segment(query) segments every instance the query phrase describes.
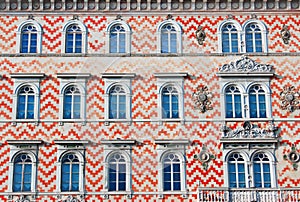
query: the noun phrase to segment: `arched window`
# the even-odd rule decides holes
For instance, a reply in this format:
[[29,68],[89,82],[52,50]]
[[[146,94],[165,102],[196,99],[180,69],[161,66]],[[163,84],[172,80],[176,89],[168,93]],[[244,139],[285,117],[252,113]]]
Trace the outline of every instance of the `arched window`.
[[109,118],[112,119],[126,119],[126,92],[122,85],[115,85],[110,89],[109,96]]
[[19,119],[34,119],[35,117],[34,113],[35,111],[35,94],[36,94],[33,87],[29,85],[24,85],[26,86],[21,87],[18,92],[17,95],[17,109],[16,118]]
[[18,38],[17,42],[18,52],[23,53],[40,53],[41,51],[41,42],[42,32],[42,28],[36,21],[32,20],[28,20],[24,22],[18,27],[18,29],[17,34]]
[[120,152],[116,152],[112,154],[111,154],[109,158],[108,159],[108,191],[126,191],[127,179],[128,181],[127,176],[129,172],[127,169],[127,165],[125,156],[121,153]]
[[109,44],[109,53],[129,53],[130,51],[130,34],[131,30],[128,24],[121,20],[115,20],[117,21],[113,21],[107,28],[107,33]]
[[69,25],[66,31],[66,53],[81,53],[82,51],[82,40],[83,36],[82,35],[82,31],[80,27],[76,24],[73,24]]
[[250,114],[250,118],[265,118],[267,117],[266,106],[266,94],[264,90],[261,85],[253,85],[249,90],[249,102]]
[[64,90],[64,94],[63,114],[63,119],[80,119],[81,117],[81,102],[82,102],[81,98],[82,96],[79,88],[75,85],[70,85]]
[[240,91],[238,87],[234,85],[231,85],[226,88],[225,93],[226,112],[226,118],[242,118],[242,96]]
[[257,23],[249,23],[245,28],[246,46],[246,52],[263,52],[262,43],[262,31],[260,27]]
[[168,85],[164,87],[161,92],[162,100],[161,98],[162,104],[162,118],[179,118],[179,93],[177,89],[174,85]]
[[32,187],[32,172],[33,164],[32,160],[29,155],[25,153],[22,153],[17,156],[16,157],[14,161],[13,178],[13,191],[16,192],[30,192]]
[[246,162],[242,155],[239,153],[234,153],[230,155],[228,159],[228,173],[229,183],[229,187],[234,188],[244,188],[247,186],[246,183]]
[[159,26],[158,30],[159,38],[158,36],[159,42],[159,49],[160,53],[180,53],[181,51],[181,36],[182,30],[179,24],[178,24],[171,20],[168,20],[164,22]]
[[254,186],[258,188],[271,188],[272,185],[271,180],[271,168],[270,164],[271,164],[269,157],[264,153],[260,152],[262,153],[257,153],[253,158],[253,166],[254,182]]
[[80,21],[76,20],[72,20],[65,24],[65,25],[63,29],[63,40],[64,40],[62,44],[63,45],[62,50],[65,53],[85,53],[86,51],[86,42],[87,30],[86,28]]
[[32,24],[27,24],[22,28],[21,35],[21,47],[20,52],[23,53],[37,53],[37,43],[38,33],[36,27]]
[[227,52],[232,53],[239,52],[239,32],[235,24],[231,23],[226,23],[228,24],[224,24],[221,30],[222,34],[222,52],[226,53]]
[[180,158],[177,153],[169,153],[165,155],[162,161],[163,173],[163,190],[166,191],[180,191],[181,189],[181,184],[182,178],[181,180],[182,164]]
[[80,163],[79,159],[77,155],[73,153],[69,153],[65,155],[64,155],[61,161],[62,166],[61,167],[61,191],[79,191],[79,187],[80,171]]

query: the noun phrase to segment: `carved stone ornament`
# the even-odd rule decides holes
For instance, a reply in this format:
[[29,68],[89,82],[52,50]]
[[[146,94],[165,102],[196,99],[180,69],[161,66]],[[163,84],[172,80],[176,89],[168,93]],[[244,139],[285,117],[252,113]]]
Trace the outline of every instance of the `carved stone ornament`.
[[222,126],[221,129],[223,133],[223,137],[226,138],[277,138],[277,134],[274,132],[278,129],[277,128],[271,121],[269,124],[267,128],[258,128],[257,126],[253,125],[248,121],[244,121],[243,126],[233,130],[228,127],[225,125]]
[[196,33],[196,38],[198,42],[199,45],[203,45],[203,43],[206,37],[206,35],[204,31],[202,26],[199,25],[197,29],[195,35]]
[[256,72],[262,72],[271,73],[273,70],[273,66],[268,64],[260,64],[251,59],[246,56],[242,56],[241,59],[238,60],[229,64],[225,64],[221,67],[219,68],[219,72],[239,72],[243,73]]
[[215,159],[215,156],[207,151],[206,145],[203,145],[202,151],[198,154],[196,154],[194,155],[194,159],[199,160],[202,164],[204,170],[207,170],[208,166],[208,164],[211,160]]
[[29,198],[28,200],[26,196],[22,195],[21,196],[20,195],[16,201],[17,202],[30,202]]
[[80,200],[77,200],[79,199],[72,197],[74,196],[68,196],[67,199],[63,200],[63,202],[80,202]]
[[285,160],[287,160],[291,162],[293,166],[294,171],[295,170],[299,169],[298,168],[297,162],[298,163],[300,159],[300,156],[299,151],[298,153],[294,144],[293,144],[291,148],[291,152],[287,153],[289,154],[284,154],[284,156],[283,156]]
[[281,37],[284,43],[285,44],[289,44],[289,42],[291,35],[288,29],[288,26],[284,25],[283,26],[283,27],[281,31],[280,32]]
[[296,91],[294,86],[286,85],[283,90],[280,94],[280,98],[281,104],[280,108],[283,110],[287,110],[291,112],[296,111],[294,110],[300,109],[300,105],[299,107],[300,102],[299,97],[300,93],[297,91]]
[[193,100],[195,103],[195,108],[198,109],[203,113],[207,111],[207,110],[211,110],[213,109],[211,105],[211,101],[212,97],[213,97],[211,92],[209,92],[207,86],[201,86],[203,85],[199,86],[198,85],[196,92],[194,92],[192,96],[193,96]]

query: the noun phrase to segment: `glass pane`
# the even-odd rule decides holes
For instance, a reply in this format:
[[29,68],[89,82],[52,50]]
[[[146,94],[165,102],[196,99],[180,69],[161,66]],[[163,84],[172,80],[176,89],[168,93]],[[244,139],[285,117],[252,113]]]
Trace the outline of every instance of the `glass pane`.
[[164,191],[170,191],[171,189],[171,182],[168,182],[164,181]]
[[169,44],[168,39],[168,34],[166,34],[162,33],[161,36],[161,53],[168,53],[168,47],[169,45],[168,42]]
[[126,183],[124,182],[120,182],[119,185],[119,191],[125,191],[126,189]]
[[174,182],[173,185],[173,187],[174,185],[173,190],[181,190],[180,186],[181,188],[180,183],[181,182]]
[[115,33],[110,33],[110,53],[117,53],[117,34]]

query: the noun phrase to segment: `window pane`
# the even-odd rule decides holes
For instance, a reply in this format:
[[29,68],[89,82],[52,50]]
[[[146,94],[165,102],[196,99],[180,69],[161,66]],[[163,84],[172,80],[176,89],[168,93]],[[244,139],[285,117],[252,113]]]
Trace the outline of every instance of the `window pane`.
[[174,182],[173,187],[174,185],[173,190],[181,190],[180,182]]
[[110,33],[110,53],[117,53],[117,34],[115,33]]

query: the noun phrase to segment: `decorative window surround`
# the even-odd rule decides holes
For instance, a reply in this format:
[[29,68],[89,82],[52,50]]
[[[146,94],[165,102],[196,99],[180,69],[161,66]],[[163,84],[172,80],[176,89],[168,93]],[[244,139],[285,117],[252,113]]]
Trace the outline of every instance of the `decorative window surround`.
[[[219,68],[219,72],[216,75],[220,77],[221,93],[221,108],[226,109],[225,94],[226,96],[226,88],[230,86],[236,86],[240,91],[241,98],[242,118],[226,118],[226,110],[222,111],[222,116],[228,121],[235,121],[239,120],[244,121],[245,119],[258,120],[271,120],[272,115],[271,110],[271,97],[270,80],[274,75],[273,66],[268,64],[261,64],[245,56],[240,57],[242,58],[225,65]],[[249,99],[249,91],[254,85],[259,85],[264,90],[265,96],[266,114],[266,118],[250,118]]]
[[[188,196],[188,192],[186,182],[186,161],[185,154],[186,148],[189,143],[189,140],[185,139],[174,140],[175,139],[158,139],[154,141],[157,146],[156,151],[157,149],[158,156],[157,154],[158,165],[158,190],[159,194],[158,197],[162,199],[164,195],[175,194],[181,194],[183,198],[187,198]],[[170,153],[174,153],[180,157],[181,169],[180,178],[181,186],[181,190],[179,191],[164,191],[163,184],[163,160],[165,156],[166,155]]]
[[110,156],[116,153],[120,153],[125,157],[126,161],[126,191],[109,191],[109,180],[107,177],[105,178],[105,182],[104,191],[105,193],[103,197],[106,199],[109,199],[109,196],[112,195],[118,194],[119,195],[121,194],[126,195],[127,198],[130,199],[132,198],[132,194],[133,194],[131,186],[132,186],[132,176],[131,178],[132,173],[131,164],[132,164],[132,160],[131,156],[132,148],[136,143],[136,141],[134,140],[101,140],[101,144],[105,145],[104,146],[104,165],[105,163],[104,176],[109,176],[108,175],[109,171],[109,163],[108,161]]
[[[137,75],[134,73],[104,73],[103,72],[102,77],[104,79],[105,85],[105,92],[104,96],[105,106],[105,125],[109,125],[109,122],[128,122],[129,125],[131,122],[131,96],[132,98],[131,86],[132,80]],[[116,85],[120,85],[125,89],[126,93],[126,118],[124,119],[110,119],[109,116],[109,108],[110,110],[109,101],[109,94],[111,89]]]
[[[127,54],[131,52],[131,29],[129,25],[121,19],[117,19],[113,21],[108,25],[108,26],[106,30],[106,41],[107,47],[106,49],[108,53],[115,54]],[[110,48],[111,43],[110,38],[110,33],[112,28],[117,25],[120,25],[125,30],[124,35],[125,33],[125,51],[124,53],[119,51],[115,52],[116,53],[111,53]]]
[[[179,23],[172,19],[168,19],[162,22],[158,25],[157,34],[157,48],[158,53],[162,53],[162,37],[161,39],[162,32],[162,28],[166,25],[170,24],[171,25],[175,28],[176,32],[176,52],[168,52],[163,54],[181,54],[182,52],[182,28]],[[168,47],[172,46],[170,45],[172,44],[168,44]]]
[[[84,171],[85,161],[85,152],[86,146],[91,142],[87,140],[54,140],[54,142],[57,146],[58,147],[57,154],[57,175],[56,173],[57,179],[57,187],[56,191],[61,194],[61,177],[62,167],[61,169],[62,164],[61,160],[66,154],[73,153],[79,158],[79,190],[74,192],[75,191],[69,192],[63,192],[64,195],[69,193],[71,195],[83,195],[85,190],[84,189],[84,184],[85,175]],[[60,195],[58,195],[58,198],[60,198]]]
[[[157,84],[158,104],[158,119],[160,122],[167,121],[179,121],[184,124],[184,77],[188,76],[188,73],[184,72],[179,72],[177,73],[154,73],[154,75],[157,79]],[[178,96],[178,104],[179,118],[162,118],[162,108],[163,110],[162,103],[162,90],[169,85],[173,85],[177,90],[179,95]]]
[[[87,53],[87,37],[88,33],[87,28],[82,22],[77,19],[75,19],[68,21],[64,26],[62,32],[62,44],[61,49],[62,53],[69,54],[83,54]],[[81,30],[82,36],[82,43],[81,52],[79,53],[66,53],[66,37],[67,29],[71,24],[75,24],[79,26]]]
[[[10,76],[13,80],[14,81],[13,102],[13,111],[13,115],[12,124],[15,125],[19,122],[35,122],[37,125],[39,121],[40,95],[40,81],[45,77],[45,73],[11,73]],[[17,115],[18,93],[20,89],[25,86],[29,86],[33,89],[35,94],[34,101],[34,118],[32,119],[17,119]]]
[[[60,100],[60,109],[59,113],[60,125],[63,125],[64,122],[81,122],[84,126],[86,123],[86,87],[87,79],[92,75],[88,73],[57,73],[57,78],[60,78],[60,92],[59,96]],[[80,118],[78,119],[64,119],[63,116],[64,108],[63,110],[64,100],[64,93],[67,88],[73,85],[74,85],[79,88],[81,94],[80,107]]]
[[17,33],[17,42],[16,40],[17,53],[21,53],[21,38],[22,32],[23,27],[29,24],[31,24],[36,28],[37,32],[37,52],[35,53],[22,53],[23,54],[31,54],[42,53],[42,37],[43,31],[41,25],[36,21],[32,19],[30,19],[23,22],[18,26]]
[[[36,197],[37,187],[36,183],[37,179],[37,165],[38,157],[37,159],[39,147],[43,142],[42,140],[7,140],[8,145],[9,143],[10,149],[10,156],[8,178],[8,197],[11,201],[12,200],[16,197],[21,195],[23,198],[28,199],[33,199],[33,201]],[[18,155],[23,153],[29,155],[32,161],[31,185],[31,191],[29,192],[13,192],[13,183],[14,165],[15,159]]]
[[276,133],[277,128],[271,122],[266,129],[261,129],[247,121],[243,123],[243,126],[233,130],[226,126],[222,126],[223,135],[220,141],[222,143],[223,147],[224,174],[226,172],[225,183],[229,188],[228,161],[229,156],[233,153],[238,153],[242,155],[245,162],[249,166],[245,166],[246,182],[246,188],[254,187],[253,160],[253,156],[256,154],[261,152],[266,154],[271,161],[270,165],[271,181],[271,188],[277,188],[276,179],[276,169],[275,151],[277,147],[278,141],[278,136]]

